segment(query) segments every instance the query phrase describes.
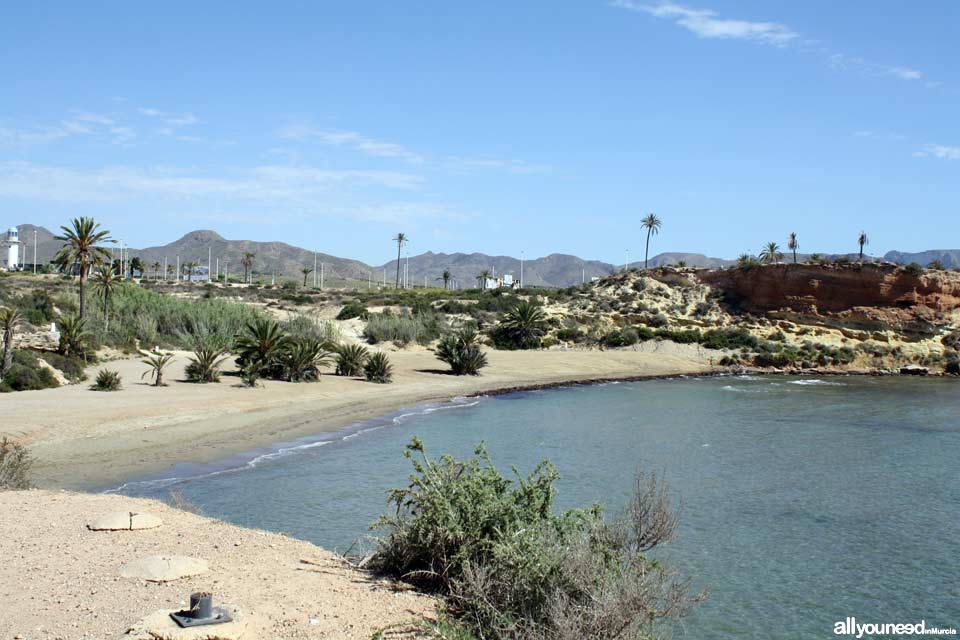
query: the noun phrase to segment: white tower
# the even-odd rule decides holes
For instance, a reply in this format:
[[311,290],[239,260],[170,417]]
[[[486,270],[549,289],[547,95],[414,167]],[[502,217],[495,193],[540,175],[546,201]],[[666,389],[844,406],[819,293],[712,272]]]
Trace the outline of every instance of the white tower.
[[14,270],[20,266],[19,245],[20,244],[18,230],[16,227],[11,227],[6,234],[6,244],[8,245],[6,263],[5,265],[8,270]]

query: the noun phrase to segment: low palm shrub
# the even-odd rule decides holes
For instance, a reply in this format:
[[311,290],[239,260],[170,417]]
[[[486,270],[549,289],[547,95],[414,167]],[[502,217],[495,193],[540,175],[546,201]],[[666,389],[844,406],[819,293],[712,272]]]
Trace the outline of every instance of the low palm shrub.
[[32,486],[29,480],[29,473],[34,461],[28,450],[19,443],[15,443],[4,437],[0,442],[0,491],[7,490],[19,490],[28,489]]
[[368,350],[364,346],[357,344],[345,344],[337,347],[336,352],[336,375],[340,376],[353,377],[359,376],[364,374],[364,366],[369,355]]
[[263,317],[248,322],[243,329],[234,339],[234,351],[237,355],[237,364],[242,372],[248,368],[255,367],[259,377],[281,378],[284,370],[279,359],[290,339],[278,322],[272,319]]
[[101,369],[96,376],[94,384],[91,386],[91,390],[108,392],[113,391],[117,391],[122,388],[120,374],[116,371],[105,369]]
[[634,494],[621,517],[606,522],[600,505],[554,512],[555,484],[560,475],[549,461],[542,462],[528,477],[505,478],[498,471],[481,443],[469,459],[459,460],[447,455],[432,460],[416,437],[404,452],[414,467],[407,486],[389,492],[390,513],[373,525],[386,532],[371,559],[372,568],[446,596],[451,610],[481,638],[591,639],[654,638],[658,625],[683,616],[703,595],[691,593],[689,582],[650,553],[675,536],[677,520],[669,504],[667,485],[656,475],[638,474]]
[[185,368],[185,374],[188,381],[198,383],[215,383],[220,381],[222,364],[229,358],[222,349],[209,345],[203,344],[196,347],[193,354]]
[[541,347],[541,339],[545,335],[547,327],[546,316],[541,306],[529,300],[520,300],[504,315],[503,319],[491,333],[491,337],[496,347],[502,349],[537,349]]
[[364,374],[367,381],[371,382],[384,384],[392,382],[392,376],[393,368],[386,354],[382,352],[376,352],[369,356],[364,366]]
[[438,359],[448,364],[455,375],[479,375],[480,369],[486,367],[488,363],[486,354],[481,351],[478,334],[472,327],[466,327],[457,333],[444,336],[440,341],[435,352]]
[[325,344],[317,340],[307,338],[288,342],[281,351],[279,358],[286,380],[293,382],[315,381],[320,379],[320,368],[329,365],[331,353],[327,349]]
[[163,379],[163,373],[167,366],[172,362],[174,358],[173,354],[157,352],[140,352],[145,358],[140,361],[148,366],[148,370],[143,373],[141,379],[145,378],[149,375],[153,382],[153,386],[165,386]]
[[87,329],[86,320],[77,315],[63,315],[57,324],[59,334],[58,353],[63,356],[84,358],[87,354],[90,335]]

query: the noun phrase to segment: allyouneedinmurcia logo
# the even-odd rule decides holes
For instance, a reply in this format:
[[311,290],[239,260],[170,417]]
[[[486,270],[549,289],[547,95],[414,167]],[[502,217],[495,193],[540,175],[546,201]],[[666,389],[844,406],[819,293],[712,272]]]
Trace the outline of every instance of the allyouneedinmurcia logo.
[[933,635],[956,636],[956,628],[927,627],[925,619],[913,624],[901,623],[858,623],[855,617],[848,617],[843,621],[839,621],[834,624],[834,635],[841,635],[852,636],[859,638],[878,635],[889,636]]

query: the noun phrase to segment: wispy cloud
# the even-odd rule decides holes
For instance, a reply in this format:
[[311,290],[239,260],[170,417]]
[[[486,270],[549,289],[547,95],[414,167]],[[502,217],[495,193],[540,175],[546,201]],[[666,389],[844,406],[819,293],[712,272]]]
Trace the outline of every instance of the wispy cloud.
[[95,113],[74,111],[54,125],[35,127],[0,127],[0,143],[24,146],[49,143],[76,136],[99,136],[107,138],[117,143],[127,143],[137,135],[132,128],[118,125],[114,117]]
[[193,169],[154,167],[112,166],[95,169],[85,169],[20,162],[0,162],[0,197],[34,201],[76,202],[81,203],[114,201],[133,198],[194,199],[226,197],[248,202],[253,201],[279,203],[315,203],[317,199],[338,189],[342,190],[362,186],[408,191],[418,189],[424,181],[420,176],[396,172],[352,170],[333,171],[302,166],[266,165],[216,174]]
[[398,158],[411,162],[418,163],[424,161],[422,156],[398,144],[380,140],[352,131],[339,131],[322,129],[306,124],[292,124],[282,128],[276,133],[281,139],[304,140],[310,139],[329,145],[350,148],[367,155],[377,157]]
[[522,160],[487,157],[481,157],[473,158],[452,156],[444,160],[444,167],[455,172],[468,172],[482,169],[505,171],[509,173],[525,175],[549,173],[554,169],[547,165],[532,164]]
[[780,47],[784,46],[799,36],[792,30],[781,23],[724,18],[712,10],[691,8],[670,2],[662,2],[650,5],[628,0],[614,0],[613,6],[624,9],[647,13],[658,18],[671,20],[701,38],[716,39],[730,39],[749,40]]
[[[907,81],[925,80],[926,76],[922,71],[907,65],[883,65],[835,51],[822,45],[818,39],[803,38],[789,26],[777,22],[759,21],[721,17],[717,12],[710,9],[694,8],[668,1],[648,4],[632,0],[612,0],[612,6],[669,20],[699,37],[707,39],[730,39],[751,41],[782,48],[795,45],[798,50],[822,56],[828,66],[835,69],[855,72],[876,77],[889,77]],[[937,88],[941,83],[927,80],[923,85],[928,88]]]
[[158,134],[164,136],[177,136],[181,139],[187,141],[197,141],[199,138],[188,136],[178,136],[178,131],[184,127],[198,124],[202,121],[192,113],[183,113],[181,114],[169,112],[154,108],[139,107],[137,110],[140,115],[157,120],[163,125],[155,131]]
[[913,153],[914,157],[930,157],[949,160],[960,160],[960,146],[951,146],[936,144],[925,144],[923,148]]

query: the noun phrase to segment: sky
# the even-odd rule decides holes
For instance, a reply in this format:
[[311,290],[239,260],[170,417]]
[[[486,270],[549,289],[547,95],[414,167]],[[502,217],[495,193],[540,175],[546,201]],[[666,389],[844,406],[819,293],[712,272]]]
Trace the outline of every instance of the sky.
[[410,253],[458,251],[533,257],[559,252],[618,263],[643,254],[642,216],[653,212],[664,222],[650,249],[735,257],[797,232],[802,252],[855,252],[858,232],[867,231],[870,253],[960,248],[960,39],[960,2],[691,0],[681,3],[638,0],[251,2],[225,2],[18,2],[5,6],[0,32],[0,225],[31,223],[55,229],[74,216],[92,216],[130,247],[165,244],[194,229],[213,229],[229,239],[277,240],[373,264],[394,256],[393,235],[407,233]]

